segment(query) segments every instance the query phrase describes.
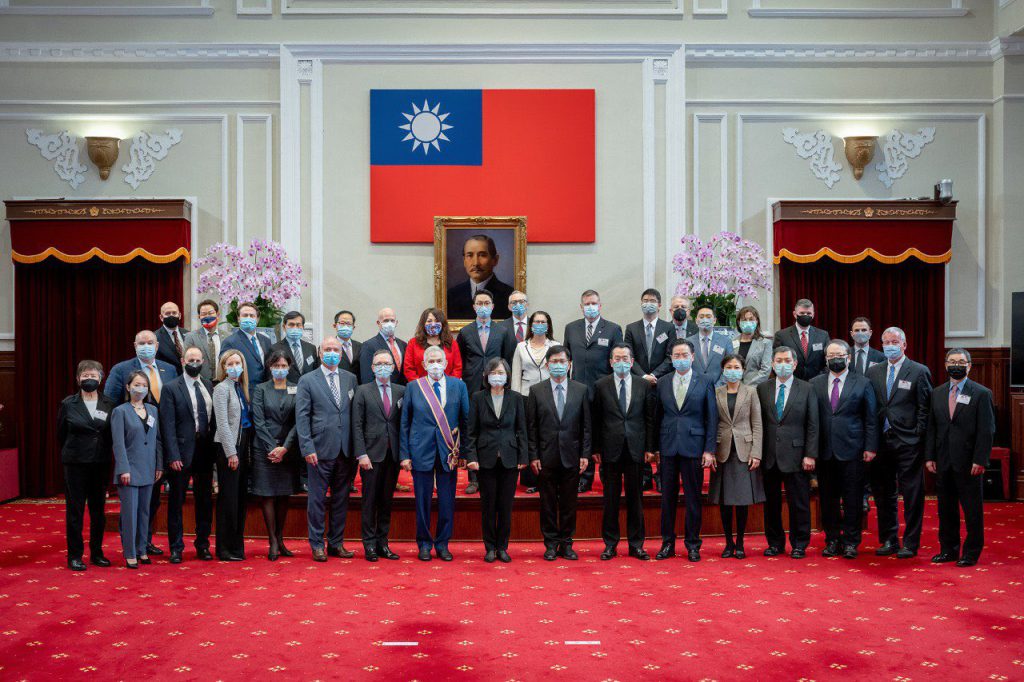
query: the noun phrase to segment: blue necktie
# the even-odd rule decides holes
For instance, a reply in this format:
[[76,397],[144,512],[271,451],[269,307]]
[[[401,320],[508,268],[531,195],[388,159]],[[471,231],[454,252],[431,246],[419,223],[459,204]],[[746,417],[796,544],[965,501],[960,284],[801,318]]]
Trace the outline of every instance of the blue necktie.
[[261,368],[262,366],[261,350],[255,335],[250,338],[254,353],[257,359],[257,363]]
[[440,403],[441,399],[440,385],[438,381],[434,381],[436,382],[433,382],[433,389],[436,396]]
[[786,388],[785,384],[780,384],[780,386],[775,405],[777,416],[777,420],[781,422],[784,410],[785,402],[785,392]]
[[557,387],[556,408],[559,419],[561,420],[563,415],[565,405],[564,388],[560,383]]
[[[886,382],[887,400],[891,398],[893,386],[895,382],[896,366],[890,363],[888,376]],[[884,420],[883,429],[885,431],[889,430],[890,426],[889,419],[888,421],[887,416]]]

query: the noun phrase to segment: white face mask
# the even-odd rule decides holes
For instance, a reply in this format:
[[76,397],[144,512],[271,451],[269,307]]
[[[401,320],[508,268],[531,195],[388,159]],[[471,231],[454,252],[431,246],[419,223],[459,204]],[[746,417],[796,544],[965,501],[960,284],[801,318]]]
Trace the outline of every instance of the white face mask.
[[438,380],[443,376],[445,364],[439,361],[427,362],[427,374],[433,379]]

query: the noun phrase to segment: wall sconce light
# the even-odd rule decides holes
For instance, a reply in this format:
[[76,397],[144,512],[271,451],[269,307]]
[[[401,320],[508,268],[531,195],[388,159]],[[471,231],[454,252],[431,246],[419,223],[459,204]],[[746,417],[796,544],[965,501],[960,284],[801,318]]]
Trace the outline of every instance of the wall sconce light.
[[863,174],[864,169],[871,161],[873,157],[877,136],[853,136],[844,138],[845,152],[846,158],[853,168],[855,180],[860,180]]
[[108,179],[111,168],[117,160],[119,151],[118,147],[120,140],[114,137],[100,137],[90,136],[85,138],[87,142],[87,150],[89,159],[96,165],[99,171],[100,178],[104,180]]

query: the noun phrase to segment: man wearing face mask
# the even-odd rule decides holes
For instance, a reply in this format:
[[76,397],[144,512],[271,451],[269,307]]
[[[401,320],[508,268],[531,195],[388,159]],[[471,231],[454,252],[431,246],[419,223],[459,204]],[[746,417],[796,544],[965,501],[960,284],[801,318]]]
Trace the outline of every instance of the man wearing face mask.
[[730,337],[714,331],[716,320],[715,312],[709,307],[702,307],[697,311],[696,322],[699,332],[688,339],[694,347],[695,355],[694,370],[696,374],[706,377],[714,385],[725,384],[721,377],[722,371],[722,358],[732,350],[732,342]]
[[[265,355],[263,362],[265,366],[269,366],[269,358],[277,350],[291,359],[287,380],[292,383],[297,383],[301,376],[317,370],[320,364],[316,361],[317,351],[314,345],[303,339],[304,328],[305,324],[304,316],[299,311],[291,311],[285,314],[282,324],[285,337],[272,345]],[[342,369],[349,369],[342,365]]]
[[826,331],[812,326],[814,318],[814,305],[809,299],[800,299],[796,302],[793,312],[795,324],[776,332],[773,342],[773,347],[785,346],[794,350],[796,363],[795,377],[805,381],[825,372],[825,348],[831,337]]
[[530,330],[528,310],[528,299],[524,291],[515,290],[510,294],[508,308],[512,316],[497,323],[498,324],[507,327],[512,333],[517,344],[525,340]]
[[[971,354],[963,348],[954,348],[947,351],[945,358],[949,381],[935,388],[930,397],[925,452],[927,470],[937,475],[940,552],[931,558],[933,563],[956,562],[958,567],[969,567],[977,563],[984,545],[983,500],[982,476],[989,462],[995,428],[992,393],[989,389],[967,378],[971,367]],[[960,508],[962,508],[967,533],[960,552]]]
[[855,559],[861,539],[865,466],[875,458],[878,447],[877,405],[875,393],[868,379],[850,370],[850,347],[843,341],[835,338],[826,348],[827,374],[814,377],[810,382],[816,394],[819,410],[820,444],[817,471],[826,545],[822,556],[834,557],[840,554],[847,559]]
[[272,344],[269,338],[263,334],[257,332],[259,317],[259,311],[253,303],[245,302],[239,304],[238,311],[239,329],[229,336],[222,345],[221,354],[230,349],[236,350],[240,352],[245,362],[250,384],[254,386],[264,382],[270,377],[263,362]]
[[197,307],[197,312],[201,326],[185,334],[184,343],[185,347],[195,346],[201,349],[203,358],[201,377],[209,382],[215,382],[216,376],[216,365],[220,356],[221,346],[225,339],[218,330],[219,322],[219,306],[215,301],[207,299],[200,302]]
[[[880,545],[876,551],[877,556],[893,555],[906,559],[916,556],[920,544],[924,507],[923,459],[922,448],[926,434],[930,395],[932,391],[930,369],[906,357],[906,335],[900,328],[890,327],[883,332],[881,340],[886,362],[869,368],[866,375],[873,385],[878,403],[881,432],[878,455],[872,463],[869,471],[878,517],[878,534]],[[902,548],[899,541],[898,494],[903,496],[905,525]]]
[[774,378],[757,385],[757,391],[761,406],[763,433],[762,469],[765,492],[764,525],[768,546],[763,555],[770,557],[784,554],[786,537],[782,519],[782,491],[784,485],[789,514],[791,558],[804,559],[810,539],[811,526],[810,507],[810,473],[815,470],[819,447],[819,408],[813,387],[808,383],[794,376],[798,365],[797,352],[786,346],[778,346],[773,351]]
[[355,320],[354,312],[343,310],[335,314],[333,327],[342,344],[341,368],[354,374],[357,378],[361,378],[360,359],[362,343],[353,339]]
[[[428,375],[408,384],[402,408],[400,435],[400,467],[413,473],[416,513],[418,559],[430,562],[432,549],[444,562],[454,559],[447,548],[452,535],[458,462],[463,457],[462,440],[467,428],[469,413],[469,397],[466,385],[462,380],[445,373],[447,361],[444,350],[437,345],[425,348],[423,363]],[[438,510],[436,532],[431,530],[431,508],[435,484],[437,488]]]
[[634,355],[632,369],[633,373],[645,379],[652,387],[656,385],[658,379],[672,371],[671,361],[667,351],[670,343],[675,337],[672,324],[660,319],[661,295],[657,289],[646,289],[641,296],[641,306],[642,318],[626,326],[624,341],[632,350]]
[[392,308],[383,308],[378,311],[377,322],[378,334],[362,343],[359,354],[359,384],[371,383],[375,378],[372,370],[373,358],[377,350],[384,349],[391,350],[397,370],[391,377],[392,384],[406,385],[407,381],[401,369],[407,346],[405,341],[398,339],[396,334],[397,324],[397,316]]
[[851,353],[850,371],[863,376],[871,366],[885,362],[885,355],[869,345],[872,334],[871,321],[865,317],[857,317],[852,321],[850,334],[853,342]]
[[179,306],[172,302],[166,302],[161,306],[159,316],[160,325],[156,330],[158,349],[157,358],[174,366],[178,375],[182,375],[182,358],[185,347],[185,337],[190,330],[184,328]]
[[685,339],[697,334],[698,330],[695,322],[690,318],[691,302],[689,298],[677,295],[672,297],[670,304],[671,323],[673,326],[673,334],[669,335],[673,338]]
[[[573,359],[572,368],[572,379],[584,384],[588,390],[588,399],[592,399],[594,386],[598,379],[611,373],[610,360],[612,347],[624,341],[620,325],[603,318],[601,299],[597,291],[587,290],[581,296],[580,306],[584,317],[567,324],[563,335],[564,344]],[[589,468],[580,476],[579,493],[585,493],[592,489],[596,468],[591,460]]]
[[400,557],[389,549],[388,538],[393,498],[398,478],[399,466],[398,462],[402,406],[406,387],[394,384],[390,380],[396,370],[393,358],[389,350],[381,349],[374,354],[372,368],[375,378],[374,382],[358,386],[353,403],[353,427],[355,452],[360,469],[363,490],[361,511],[363,544],[366,561],[375,562],[381,557],[395,561]]
[[215,432],[213,421],[213,384],[202,378],[203,360],[202,348],[190,345],[183,353],[183,375],[167,383],[163,390],[159,408],[160,434],[163,450],[165,476],[169,481],[167,524],[171,563],[181,563],[184,548],[182,512],[189,480],[193,483],[196,535],[194,543],[197,555],[201,560],[213,560],[209,550],[213,516],[212,484],[214,455],[212,438]]
[[[300,452],[306,462],[308,483],[307,512],[309,539],[314,561],[323,562],[330,556],[350,558],[355,554],[343,546],[343,539],[350,493],[358,464],[352,440],[352,403],[357,385],[356,376],[339,368],[342,346],[335,335],[321,341],[321,364],[317,371],[303,375],[298,383],[296,395],[296,426]],[[324,547],[326,496],[329,489],[331,498],[330,525],[326,553]]]
[[645,535],[642,502],[643,463],[653,459],[653,452],[657,449],[654,429],[655,393],[647,381],[631,372],[634,365],[631,348],[626,344],[617,344],[612,350],[611,365],[614,373],[596,381],[592,406],[593,436],[593,459],[601,469],[601,478],[604,485],[604,503],[602,533],[605,546],[600,559],[609,560],[616,556],[620,535],[619,510],[624,480],[626,497],[628,550],[629,556],[645,561],[650,558],[643,546]]

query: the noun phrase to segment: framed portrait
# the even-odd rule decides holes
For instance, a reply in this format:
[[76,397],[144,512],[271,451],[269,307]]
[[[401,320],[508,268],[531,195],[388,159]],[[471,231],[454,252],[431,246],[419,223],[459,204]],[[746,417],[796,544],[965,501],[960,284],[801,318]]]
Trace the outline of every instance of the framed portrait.
[[459,329],[476,318],[473,306],[473,292],[482,286],[494,295],[493,320],[507,319],[510,315],[508,308],[509,297],[514,290],[526,291],[526,252],[527,242],[525,217],[434,217],[435,262],[434,267],[435,291],[435,306],[443,310],[453,330]]

